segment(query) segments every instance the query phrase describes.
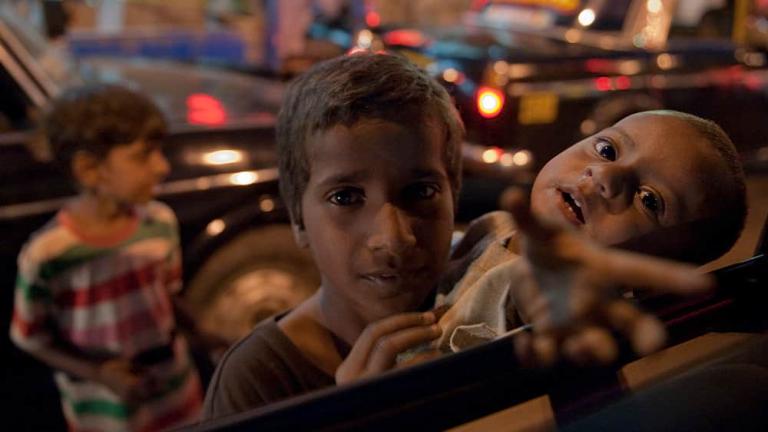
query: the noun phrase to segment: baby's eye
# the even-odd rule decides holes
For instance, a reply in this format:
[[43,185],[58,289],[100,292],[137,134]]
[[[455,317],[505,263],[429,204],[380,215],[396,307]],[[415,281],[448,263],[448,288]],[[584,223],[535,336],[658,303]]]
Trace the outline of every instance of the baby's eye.
[[328,201],[335,205],[340,206],[350,206],[358,204],[364,201],[364,194],[360,190],[349,188],[351,189],[344,189],[336,191],[330,194]]
[[407,190],[406,194],[409,199],[420,200],[429,200],[433,198],[439,191],[439,187],[433,184],[429,183],[418,183],[410,186]]
[[640,190],[638,193],[641,204],[648,210],[658,215],[661,211],[662,205],[660,197],[655,193],[651,191],[645,190]]
[[596,142],[594,147],[598,154],[603,158],[610,161],[615,161],[617,156],[616,150],[613,144],[605,140],[601,139]]

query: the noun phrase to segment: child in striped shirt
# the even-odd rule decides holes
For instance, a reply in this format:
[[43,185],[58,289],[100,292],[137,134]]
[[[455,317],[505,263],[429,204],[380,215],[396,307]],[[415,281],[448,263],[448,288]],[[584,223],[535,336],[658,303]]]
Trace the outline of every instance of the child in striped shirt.
[[161,112],[147,97],[113,84],[73,88],[58,98],[45,118],[44,130],[57,163],[71,175],[80,192],[66,203],[50,222],[32,235],[19,255],[11,338],[18,346],[53,368],[66,420],[72,431],[154,431],[196,420],[201,406],[202,387],[183,338],[177,334],[172,295],[181,289],[181,264],[177,222],[172,209],[152,199],[155,186],[169,173],[169,165],[159,148],[167,126]]

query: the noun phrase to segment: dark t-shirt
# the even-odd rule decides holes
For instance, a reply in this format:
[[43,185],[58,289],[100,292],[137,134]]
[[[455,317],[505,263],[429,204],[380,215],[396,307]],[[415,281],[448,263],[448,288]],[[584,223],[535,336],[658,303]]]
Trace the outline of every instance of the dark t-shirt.
[[206,394],[203,411],[203,420],[221,417],[251,409],[283,399],[325,387],[335,385],[335,379],[318,368],[307,359],[282,331],[277,325],[277,320],[281,317],[277,316],[268,319],[256,326],[251,334],[229,349],[218,365]]

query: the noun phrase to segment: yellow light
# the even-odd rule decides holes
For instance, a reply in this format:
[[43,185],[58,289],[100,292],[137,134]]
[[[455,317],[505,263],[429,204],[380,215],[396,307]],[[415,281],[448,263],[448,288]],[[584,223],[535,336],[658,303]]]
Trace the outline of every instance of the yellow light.
[[459,72],[455,69],[451,68],[447,68],[443,73],[443,79],[444,81],[453,83],[457,81],[459,77]]
[[230,175],[230,182],[235,185],[248,185],[252,184],[256,182],[258,178],[257,174],[254,172],[242,171],[244,172],[240,172]]
[[215,219],[208,224],[206,228],[206,232],[211,236],[215,236],[221,233],[226,227],[226,223],[221,219]]
[[202,157],[203,163],[210,165],[223,165],[236,163],[241,162],[243,158],[243,153],[240,151],[227,149],[225,150],[218,150],[210,152],[204,153]]
[[486,163],[491,164],[496,162],[500,159],[499,158],[501,152],[500,149],[495,148],[491,148],[484,151],[483,150],[482,156],[482,160]]
[[481,87],[477,94],[477,105],[480,115],[486,118],[493,118],[499,115],[502,109],[504,102],[504,96],[502,92],[497,89],[486,87]]
[[646,7],[648,11],[649,12],[653,14],[657,14],[661,12],[663,5],[661,0],[647,0]]
[[270,198],[264,198],[260,200],[259,205],[260,210],[266,213],[273,211],[275,208],[275,201]]
[[514,165],[514,159],[512,154],[508,153],[505,153],[500,157],[499,162],[500,164],[506,167],[510,167],[510,166]]
[[596,16],[594,11],[590,8],[586,8],[580,12],[577,19],[580,25],[584,27],[587,27],[594,23]]
[[513,156],[513,161],[515,165],[519,166],[523,166],[527,165],[531,162],[532,158],[530,152],[525,150],[517,151]]

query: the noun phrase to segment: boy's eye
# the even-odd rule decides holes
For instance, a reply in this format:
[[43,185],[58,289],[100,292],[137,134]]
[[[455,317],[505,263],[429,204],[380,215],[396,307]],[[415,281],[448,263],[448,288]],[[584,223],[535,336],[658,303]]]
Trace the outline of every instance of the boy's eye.
[[439,187],[433,184],[429,183],[421,183],[412,185],[407,189],[406,194],[408,198],[416,200],[429,200],[433,198],[439,191]]
[[645,190],[640,190],[638,193],[641,204],[648,210],[655,214],[659,214],[661,210],[662,205],[661,200],[658,195],[651,191]]
[[328,201],[335,205],[340,206],[348,206],[355,205],[361,203],[364,199],[363,193],[361,191],[354,189],[344,189],[333,192],[328,198]]
[[597,141],[595,145],[595,149],[600,156],[605,159],[611,161],[615,161],[617,156],[615,148],[613,144],[603,139]]

